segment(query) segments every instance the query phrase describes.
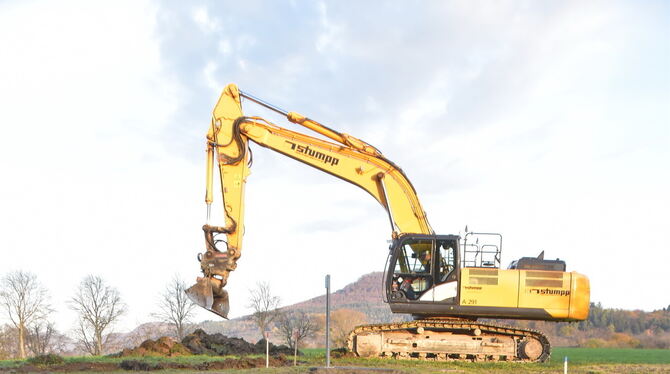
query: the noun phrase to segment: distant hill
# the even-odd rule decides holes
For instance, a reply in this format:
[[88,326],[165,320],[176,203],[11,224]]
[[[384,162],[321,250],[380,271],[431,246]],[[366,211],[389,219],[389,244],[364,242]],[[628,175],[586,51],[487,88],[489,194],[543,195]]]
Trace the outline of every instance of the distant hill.
[[[350,309],[359,311],[364,313],[368,318],[368,323],[379,323],[399,320],[403,317],[392,314],[388,305],[382,300],[383,280],[383,272],[374,272],[362,276],[355,282],[348,285],[343,288],[332,293],[330,297],[331,309]],[[287,306],[281,309],[294,310],[299,310],[309,313],[325,313],[326,298],[325,294],[306,301]]]

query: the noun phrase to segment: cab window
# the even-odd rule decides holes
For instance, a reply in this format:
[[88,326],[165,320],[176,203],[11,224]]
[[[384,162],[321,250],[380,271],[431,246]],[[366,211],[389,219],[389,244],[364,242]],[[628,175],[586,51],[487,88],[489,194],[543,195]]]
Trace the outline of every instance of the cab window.
[[441,283],[447,281],[449,277],[453,272],[456,266],[456,242],[452,240],[437,241],[438,263],[438,274],[437,279],[438,283]]
[[430,239],[411,239],[405,241],[399,248],[394,266],[394,273],[392,287],[392,291],[403,295],[406,299],[415,300],[433,284],[431,272],[433,263],[432,258],[435,241]]

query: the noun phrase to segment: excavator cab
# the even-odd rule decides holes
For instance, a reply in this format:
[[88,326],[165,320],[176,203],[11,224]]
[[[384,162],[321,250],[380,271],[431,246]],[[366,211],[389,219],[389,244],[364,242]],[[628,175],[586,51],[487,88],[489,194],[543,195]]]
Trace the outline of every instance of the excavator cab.
[[436,302],[455,303],[457,295],[457,285],[459,237],[454,235],[430,235],[408,234],[395,239],[390,249],[385,278],[386,298],[390,304],[427,303],[432,304]]

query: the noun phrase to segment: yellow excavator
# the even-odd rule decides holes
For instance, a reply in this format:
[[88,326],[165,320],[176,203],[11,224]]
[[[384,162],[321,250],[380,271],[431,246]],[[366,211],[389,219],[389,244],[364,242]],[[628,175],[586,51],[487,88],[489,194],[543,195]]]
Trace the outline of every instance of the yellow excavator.
[[[384,276],[384,301],[388,303],[392,312],[412,315],[413,321],[358,326],[350,334],[348,344],[350,350],[359,356],[407,359],[491,361],[546,361],[550,355],[550,344],[545,335],[538,331],[476,321],[480,319],[519,319],[553,321],[579,321],[588,318],[590,285],[587,277],[576,272],[566,272],[565,261],[544,259],[543,253],[536,257],[523,257],[504,269],[499,265],[503,239],[500,234],[470,232],[466,229],[464,235],[436,235],[430,225],[413,186],[402,170],[371,145],[350,135],[334,130],[295,112],[288,112],[240,90],[231,83],[223,91],[215,107],[207,136],[207,176],[206,189],[207,223],[203,226],[207,251],[198,255],[203,275],[186,292],[196,304],[226,319],[229,311],[228,294],[224,288],[241,255],[244,218],[244,189],[249,170],[249,140],[358,186],[373,196],[387,212],[391,228],[391,240]],[[286,117],[288,121],[305,127],[331,140],[325,140],[277,126],[260,117],[246,117],[242,110],[242,98],[254,102]],[[218,167],[225,217],[225,226],[210,225],[215,163]]]

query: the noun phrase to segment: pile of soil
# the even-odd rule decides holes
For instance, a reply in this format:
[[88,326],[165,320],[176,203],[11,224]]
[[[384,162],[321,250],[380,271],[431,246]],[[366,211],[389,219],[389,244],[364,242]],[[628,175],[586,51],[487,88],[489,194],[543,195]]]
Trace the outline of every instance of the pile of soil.
[[[235,355],[264,354],[266,349],[265,339],[262,339],[254,345],[240,338],[232,337],[228,337],[219,333],[209,335],[201,329],[199,329],[188,335],[181,342],[188,350],[194,354],[219,355]],[[271,355],[280,355],[278,354],[292,355],[293,351],[288,347],[284,345],[279,346],[269,343],[269,350]]]
[[185,346],[169,337],[162,337],[154,341],[150,339],[143,342],[138,347],[131,349],[125,349],[116,355],[119,357],[136,356],[155,356],[172,357],[189,355],[193,354]]

